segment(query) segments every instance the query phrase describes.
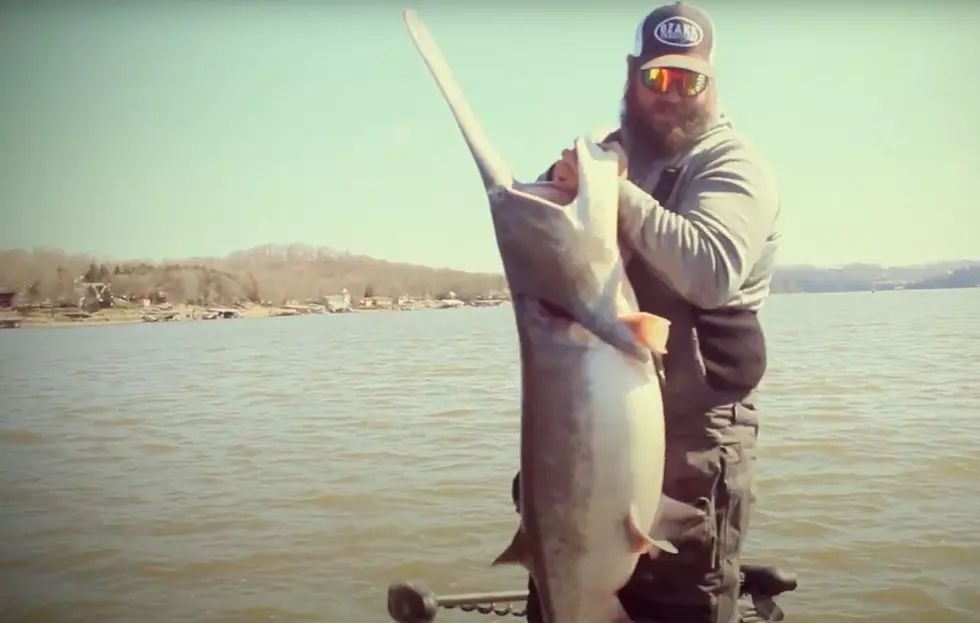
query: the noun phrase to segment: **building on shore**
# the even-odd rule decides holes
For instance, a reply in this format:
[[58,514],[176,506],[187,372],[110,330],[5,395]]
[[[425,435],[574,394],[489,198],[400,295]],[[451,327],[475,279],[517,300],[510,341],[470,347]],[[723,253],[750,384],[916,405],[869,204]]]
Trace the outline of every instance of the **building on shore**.
[[328,295],[324,297],[324,304],[327,310],[332,313],[345,312],[351,311],[351,296],[345,287],[340,294]]

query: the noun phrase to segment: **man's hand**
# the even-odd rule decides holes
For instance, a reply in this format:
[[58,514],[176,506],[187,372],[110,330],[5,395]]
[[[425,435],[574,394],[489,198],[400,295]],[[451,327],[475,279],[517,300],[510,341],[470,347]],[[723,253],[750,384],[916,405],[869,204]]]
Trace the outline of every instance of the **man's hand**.
[[[552,178],[553,185],[565,194],[570,202],[576,197],[578,190],[578,164],[576,150],[572,149],[564,149],[561,154],[561,158],[555,163]],[[628,166],[626,152],[616,140],[598,144],[607,151],[613,151],[617,154],[619,166],[619,177],[624,180],[628,174]]]
[[552,176],[552,181],[553,185],[565,194],[569,201],[573,200],[577,194],[578,186],[578,166],[577,155],[574,149],[562,149],[561,158],[555,163]]

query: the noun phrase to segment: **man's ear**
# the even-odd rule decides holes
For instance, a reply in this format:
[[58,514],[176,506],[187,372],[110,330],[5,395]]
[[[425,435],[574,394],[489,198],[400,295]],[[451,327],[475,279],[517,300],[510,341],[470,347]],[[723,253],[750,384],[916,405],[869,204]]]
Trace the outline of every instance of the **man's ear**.
[[632,55],[627,55],[626,60],[627,58],[627,70],[629,74],[633,73],[638,65],[638,58]]

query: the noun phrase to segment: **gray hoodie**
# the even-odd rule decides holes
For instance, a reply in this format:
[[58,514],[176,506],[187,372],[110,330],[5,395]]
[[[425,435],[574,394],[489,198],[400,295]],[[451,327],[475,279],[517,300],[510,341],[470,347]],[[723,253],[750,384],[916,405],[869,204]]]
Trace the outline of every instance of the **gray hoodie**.
[[[669,159],[649,159],[623,141],[629,160],[629,179],[620,183],[620,234],[627,270],[641,309],[671,320],[665,367],[667,379],[665,398],[669,409],[699,410],[723,394],[735,401],[755,389],[766,368],[765,340],[756,313],[768,295],[776,256],[780,204],[774,177],[759,155],[723,115],[712,124],[689,152]],[[671,168],[677,177],[672,189],[665,197],[656,188]],[[619,132],[601,134],[611,140],[620,140]]]

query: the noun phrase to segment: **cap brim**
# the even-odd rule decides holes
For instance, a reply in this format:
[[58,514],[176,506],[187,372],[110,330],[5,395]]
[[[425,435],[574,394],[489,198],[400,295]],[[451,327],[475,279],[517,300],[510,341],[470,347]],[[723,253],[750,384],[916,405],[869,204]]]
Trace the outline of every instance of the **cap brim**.
[[675,54],[656,57],[645,62],[641,65],[641,69],[660,68],[672,68],[683,69],[696,72],[707,76],[710,78],[715,78],[715,70],[713,66],[706,61],[694,56],[688,55]]

